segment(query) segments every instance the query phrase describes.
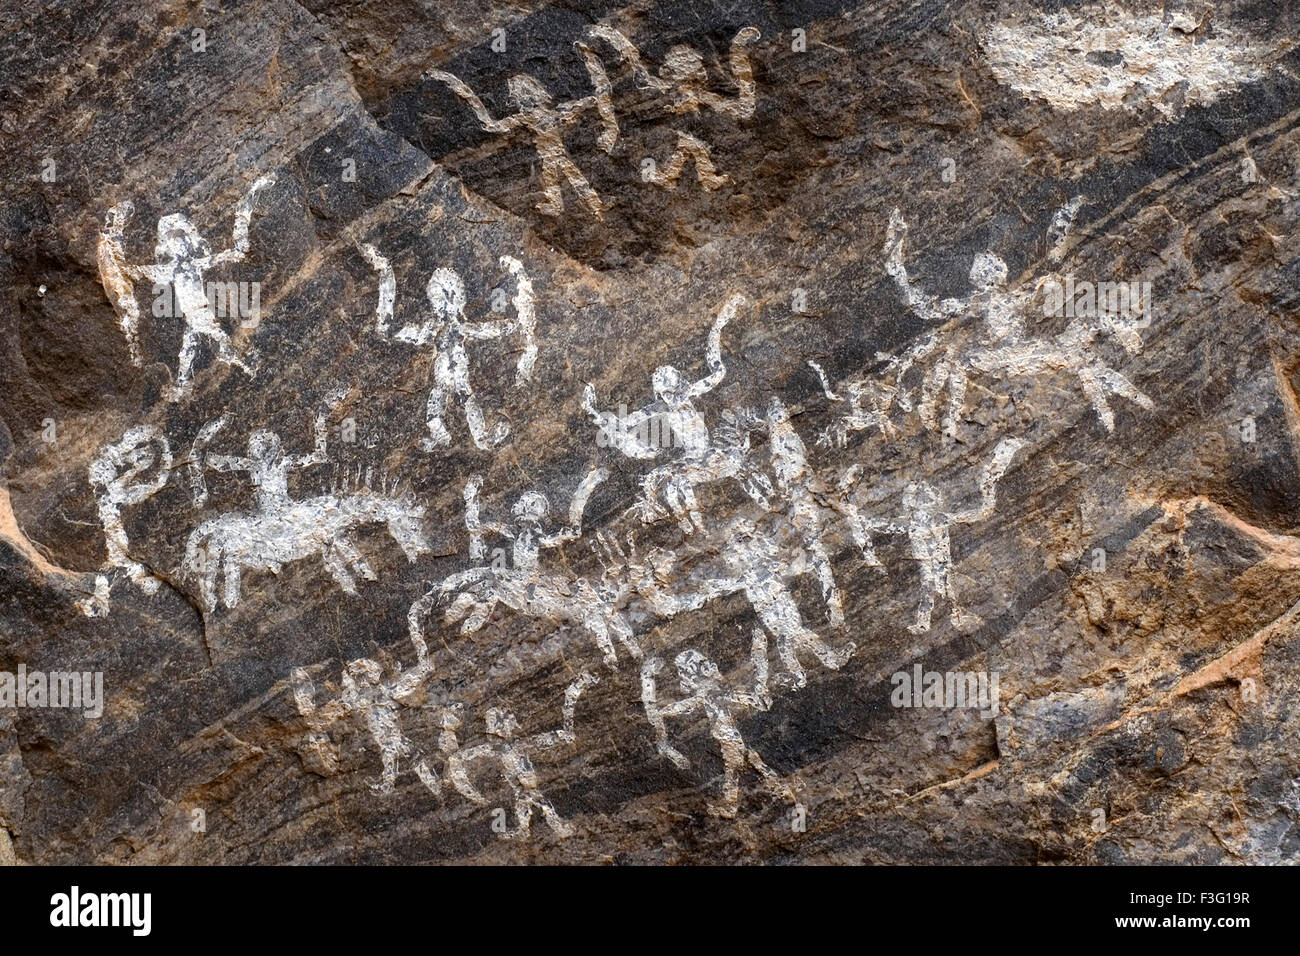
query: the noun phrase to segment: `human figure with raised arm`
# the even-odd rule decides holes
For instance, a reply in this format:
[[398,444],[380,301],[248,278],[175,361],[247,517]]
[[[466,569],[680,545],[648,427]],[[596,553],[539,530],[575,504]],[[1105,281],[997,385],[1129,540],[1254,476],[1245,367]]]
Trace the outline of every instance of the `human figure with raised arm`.
[[[130,580],[150,596],[158,591],[161,581],[143,565],[130,556],[130,545],[122,517],[122,507],[138,505],[161,490],[170,476],[173,460],[167,438],[156,425],[139,425],[127,430],[120,440],[102,448],[88,469],[89,481],[97,493],[97,511],[104,532],[107,557],[103,569],[122,568]],[[79,602],[78,606],[88,616],[97,617],[109,613],[108,596],[111,585],[106,575],[97,575],[94,595]],[[157,466],[157,470],[151,479],[140,480],[140,476]]]
[[[258,511],[269,513],[282,509],[290,503],[288,492],[288,473],[327,462],[327,409],[319,412],[314,425],[314,448],[310,453],[299,456],[282,454],[279,435],[269,430],[259,429],[251,434],[248,443],[248,457],[243,457],[209,453],[206,457],[207,466],[223,472],[242,471],[247,473],[255,491]],[[346,389],[336,389],[327,396],[326,403],[329,408],[336,406],[346,395]]]
[[[631,627],[586,579],[541,567],[540,553],[580,538],[583,511],[595,487],[609,475],[605,469],[595,469],[584,478],[571,501],[568,525],[551,532],[543,526],[551,507],[545,496],[537,492],[525,492],[512,507],[512,524],[481,521],[478,500],[481,478],[473,475],[465,485],[466,526],[470,533],[470,557],[481,565],[449,576],[433,590],[440,596],[457,593],[444,617],[449,624],[464,620],[460,629],[463,634],[475,633],[486,623],[497,603],[537,619],[561,621],[591,632],[609,667],[617,667],[616,642],[635,658],[642,656]],[[498,535],[511,543],[509,561],[487,561],[486,534]]]
[[721,332],[745,301],[743,296],[733,295],[727,300],[709,332],[706,357],[710,373],[694,382],[686,383],[675,366],[659,366],[652,375],[653,403],[628,414],[620,423],[617,414],[597,409],[595,388],[588,383],[584,391],[583,408],[621,454],[636,459],[656,458],[664,448],[641,440],[636,433],[657,418],[660,434],[672,433],[671,447],[682,449],[680,456],[650,472],[643,480],[642,517],[647,523],[665,515],[658,498],[665,498],[669,512],[678,519],[686,533],[703,528],[694,487],[700,483],[735,476],[743,470],[743,462],[734,449],[715,447],[703,416],[693,402],[712,390],[722,381],[726,373],[721,353]]
[[540,791],[540,780],[530,756],[574,743],[576,739],[575,712],[578,699],[585,690],[600,681],[597,675],[586,671],[565,689],[561,729],[519,738],[520,725],[513,714],[502,708],[489,708],[485,715],[485,724],[490,740],[477,746],[452,750],[448,755],[445,772],[449,782],[462,796],[479,806],[487,806],[488,800],[473,784],[468,770],[478,761],[494,760],[513,797],[516,825],[501,834],[507,838],[525,837],[530,833],[533,811],[540,811],[546,823],[560,837],[571,836],[574,828],[559,816],[552,804]]
[[1064,331],[1051,339],[1027,339],[1021,317],[1033,301],[1033,292],[1007,290],[1007,263],[989,251],[976,254],[969,274],[973,290],[967,299],[948,298],[941,301],[920,292],[910,281],[903,263],[902,249],[908,226],[897,209],[892,212],[886,240],[886,273],[893,278],[912,311],[927,320],[944,322],[962,313],[976,313],[983,318],[977,343],[963,347],[961,342],[950,343],[925,377],[918,412],[929,427],[936,426],[936,406],[940,392],[946,385],[949,396],[942,426],[943,435],[954,438],[965,402],[969,371],[977,371],[1006,377],[1064,371],[1076,378],[1106,431],[1114,431],[1114,416],[1107,396],[1116,394],[1146,409],[1154,408],[1152,401],[1121,374],[1103,363],[1094,352],[1095,341],[1103,333],[1114,335],[1131,355],[1140,350],[1142,341],[1133,327],[1106,315],[1091,324],[1073,320]]
[[445,267],[435,271],[426,285],[426,295],[433,314],[420,323],[407,324],[394,333],[389,333],[395,304],[395,278],[391,264],[373,245],[364,245],[361,250],[381,278],[375,328],[379,335],[422,348],[432,344],[436,352],[432,385],[425,410],[429,434],[420,445],[426,452],[449,444],[452,438],[444,419],[448,402],[454,395],[463,405],[467,427],[476,447],[487,451],[505,441],[511,429],[503,419],[489,429],[470,382],[467,343],[492,340],[518,332],[525,346],[516,365],[515,386],[529,382],[537,356],[533,285],[518,259],[502,255],[500,265],[515,279],[517,292],[512,301],[517,313],[514,319],[469,322],[465,315],[466,295],[463,281],[455,271]]
[[602,219],[606,208],[598,194],[571,159],[562,136],[587,109],[596,109],[602,126],[597,145],[607,153],[613,150],[619,131],[612,103],[610,83],[598,58],[583,43],[577,43],[595,90],[590,96],[556,105],[551,94],[534,78],[526,74],[513,75],[507,82],[509,97],[518,112],[501,119],[494,118],[479,98],[462,80],[450,73],[436,69],[429,70],[425,75],[447,85],[467,104],[486,132],[505,135],[522,126],[530,131],[541,166],[540,176],[544,199],[536,208],[543,215],[558,216],[565,210],[561,184],[565,181],[596,219]]
[[[633,43],[617,29],[597,24],[588,30],[589,37],[606,41],[630,68],[639,86],[663,94],[668,100],[666,112],[677,115],[698,114],[705,108],[734,119],[747,119],[753,116],[756,99],[756,89],[746,48],[760,37],[757,27],[747,27],[738,32],[731,44],[730,59],[732,78],[738,90],[736,97],[729,97],[710,91],[703,59],[698,51],[688,45],[675,45],[667,51],[657,76],[646,67]],[[678,130],[673,155],[660,167],[651,166],[646,180],[663,188],[674,189],[688,161],[694,164],[698,181],[709,192],[727,183],[728,177],[717,173],[709,146],[691,134]]]
[[[420,689],[433,670],[433,664],[425,652],[413,667],[400,670],[385,681],[380,663],[367,658],[354,659],[346,665],[342,674],[342,691],[339,697],[318,708],[314,701],[314,688],[305,668],[296,668],[293,673],[293,693],[296,707],[305,720],[308,729],[307,744],[326,774],[338,772],[338,751],[330,745],[327,732],[330,725],[350,715],[359,716],[380,752],[382,767],[381,777],[370,788],[387,796],[394,791],[401,760],[417,752],[417,748],[406,738],[401,729],[399,708],[407,704]],[[412,769],[423,784],[436,796],[440,791],[439,781],[424,759],[419,759]]]
[[212,309],[205,280],[206,272],[223,264],[242,261],[249,249],[248,233],[256,192],[275,181],[270,175],[256,180],[237,208],[231,247],[215,255],[185,213],[172,213],[160,218],[157,225],[156,264],[132,265],[125,262],[120,238],[133,206],[125,202],[110,209],[100,239],[98,257],[101,280],[116,309],[135,364],[141,361],[137,336],[139,312],[129,280],[148,280],[157,285],[170,285],[172,299],[185,324],[175,385],[168,393],[169,402],[183,397],[190,387],[194,361],[200,341],[206,339],[215,345],[218,359],[252,376],[255,371],[235,350],[227,333],[222,329]]
[[669,743],[666,718],[689,717],[700,712],[708,720],[710,734],[719,746],[724,766],[721,800],[708,806],[709,814],[731,819],[737,814],[739,799],[739,775],[746,763],[759,774],[772,793],[794,803],[795,794],[745,741],[737,725],[738,718],[746,713],[768,710],[771,704],[767,686],[766,636],[756,627],[751,647],[751,658],[755,672],[753,690],[730,690],[715,663],[694,648],[679,653],[674,660],[683,697],[663,706],[657,699],[656,678],[664,662],[656,657],[647,658],[641,670],[642,701],[648,720],[654,730],[658,752],[669,759],[680,769],[688,769],[690,764],[686,757]]
[[959,511],[944,511],[937,491],[927,481],[911,482],[905,488],[902,501],[904,514],[892,519],[874,519],[854,513],[851,525],[857,544],[872,556],[870,534],[875,530],[907,535],[913,559],[919,561],[923,591],[915,621],[909,628],[914,634],[930,631],[932,613],[937,599],[947,599],[951,606],[951,622],[959,629],[973,622],[973,617],[958,607],[950,578],[951,563],[950,529],[955,525],[974,523],[985,520],[993,514],[996,504],[996,486],[1024,442],[1018,439],[1005,439],[999,442],[980,479],[981,502],[976,508]]

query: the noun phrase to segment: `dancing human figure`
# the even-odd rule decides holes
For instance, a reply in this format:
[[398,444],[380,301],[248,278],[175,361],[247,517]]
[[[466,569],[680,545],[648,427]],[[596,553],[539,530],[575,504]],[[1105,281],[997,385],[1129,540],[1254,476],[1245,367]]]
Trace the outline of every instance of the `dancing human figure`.
[[432,68],[425,75],[445,84],[467,104],[486,132],[505,135],[522,126],[531,133],[541,166],[540,176],[544,199],[535,208],[544,215],[559,216],[565,211],[561,183],[566,183],[596,219],[603,218],[606,207],[595,190],[571,158],[563,139],[564,132],[576,123],[585,110],[595,109],[603,126],[597,143],[607,154],[613,150],[619,131],[612,103],[610,83],[598,58],[582,43],[578,45],[595,90],[590,96],[556,105],[552,96],[538,80],[526,74],[513,75],[507,82],[508,93],[516,112],[501,119],[494,118],[476,94],[459,78],[445,71]]
[[762,759],[757,751],[747,745],[737,725],[738,719],[746,713],[768,710],[771,703],[767,685],[766,639],[761,629],[755,629],[750,654],[755,673],[752,691],[735,690],[728,687],[716,664],[696,649],[680,652],[674,660],[683,697],[665,705],[659,702],[656,678],[664,663],[657,657],[648,658],[643,665],[641,675],[642,700],[648,720],[654,730],[658,752],[684,770],[689,769],[689,760],[669,743],[666,719],[691,716],[701,712],[708,722],[710,734],[718,745],[723,760],[724,774],[720,800],[707,805],[709,814],[731,819],[737,814],[739,799],[739,776],[746,764],[758,773],[773,794],[795,803],[795,793]]
[[[663,94],[667,99],[666,112],[676,115],[699,114],[704,108],[736,120],[752,118],[755,109],[756,88],[746,48],[760,37],[757,27],[747,27],[738,32],[731,44],[730,55],[732,78],[738,91],[736,96],[730,97],[710,91],[703,59],[698,51],[688,45],[675,45],[667,51],[657,76],[645,66],[637,49],[625,35],[612,27],[597,25],[588,29],[588,36],[606,41],[630,68],[639,86]],[[699,138],[677,129],[674,152],[662,166],[649,165],[645,179],[665,189],[675,189],[678,180],[688,162],[694,165],[697,178],[706,191],[712,191],[727,183],[728,177],[717,172],[709,146]]]
[[133,208],[128,202],[110,208],[100,237],[98,258],[101,280],[116,310],[135,365],[141,362],[138,338],[139,312],[130,280],[145,280],[170,287],[172,300],[185,324],[175,383],[168,393],[168,401],[176,401],[188,392],[199,343],[205,339],[215,347],[218,359],[253,376],[256,369],[240,356],[214,314],[208,293],[206,274],[217,266],[243,260],[249,248],[248,232],[256,193],[275,181],[268,175],[255,181],[236,211],[232,246],[215,255],[185,213],[172,213],[160,218],[157,225],[156,264],[136,265],[126,263],[121,245],[122,232]]

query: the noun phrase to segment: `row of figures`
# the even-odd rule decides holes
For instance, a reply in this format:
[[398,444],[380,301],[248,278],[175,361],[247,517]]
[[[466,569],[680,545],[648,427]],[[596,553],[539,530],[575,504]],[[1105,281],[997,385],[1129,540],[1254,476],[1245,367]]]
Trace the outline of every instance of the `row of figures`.
[[[534,757],[577,745],[576,708],[583,693],[600,682],[599,675],[586,670],[564,689],[560,727],[526,735],[514,714],[502,707],[484,709],[482,742],[464,747],[459,735],[467,729],[463,703],[439,704],[437,744],[422,748],[403,731],[402,709],[426,707],[434,668],[419,629],[420,608],[413,607],[410,618],[417,660],[410,668],[396,668],[388,677],[378,660],[355,658],[341,670],[339,694],[321,704],[308,669],[296,667],[290,680],[294,701],[305,726],[297,750],[310,770],[327,777],[340,772],[341,757],[329,731],[342,721],[358,721],[378,751],[381,770],[371,789],[385,795],[394,794],[404,764],[433,797],[442,799],[454,792],[480,808],[492,804],[479,787],[491,769],[510,792],[516,822],[500,831],[505,838],[528,837],[535,812],[561,838],[575,832],[542,791]],[[738,690],[713,661],[694,648],[681,652],[673,659],[680,693],[674,700],[660,701],[662,658],[647,657],[640,671],[641,701],[658,753],[686,772],[691,763],[670,741],[668,719],[703,716],[725,766],[720,799],[708,805],[709,814],[732,819],[739,809],[739,777],[748,764],[776,796],[796,803],[795,789],[764,763],[760,754],[745,742],[737,722],[746,714],[770,709],[772,702],[768,686],[767,639],[762,629],[755,629],[751,650],[752,686]]]
[[[707,110],[737,121],[753,117],[757,92],[747,50],[761,35],[754,26],[743,28],[732,40],[729,60],[736,96],[727,96],[711,91],[702,55],[687,44],[669,48],[657,73],[647,67],[635,45],[621,31],[599,24],[588,29],[586,40],[576,41],[594,90],[589,96],[558,103],[537,79],[527,74],[512,75],[507,82],[508,95],[515,112],[502,118],[494,118],[478,96],[457,76],[439,69],[428,70],[425,75],[448,86],[465,103],[486,132],[502,136],[522,127],[531,135],[538,159],[543,199],[536,208],[542,215],[559,216],[566,209],[562,187],[566,185],[591,215],[601,220],[608,207],[570,156],[563,135],[587,112],[594,111],[599,122],[598,147],[612,154],[620,134],[610,78],[591,45],[597,43],[613,52],[632,76],[639,89],[652,91],[661,102],[660,109],[669,116],[690,116]],[[728,176],[717,172],[709,146],[695,135],[677,129],[673,153],[661,164],[648,157],[642,168],[645,181],[673,190],[688,163],[693,164],[700,184],[709,192],[727,183]]]

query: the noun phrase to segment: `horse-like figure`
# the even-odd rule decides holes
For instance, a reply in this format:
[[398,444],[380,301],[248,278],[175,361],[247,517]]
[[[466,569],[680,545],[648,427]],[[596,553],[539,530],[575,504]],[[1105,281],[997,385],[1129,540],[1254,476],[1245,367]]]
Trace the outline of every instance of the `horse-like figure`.
[[422,529],[424,507],[408,500],[364,492],[345,496],[327,495],[291,502],[273,511],[223,514],[202,523],[188,538],[182,572],[198,576],[203,602],[210,613],[217,607],[217,578],[224,573],[222,604],[233,609],[240,600],[241,573],[245,570],[269,570],[277,574],[284,564],[319,554],[334,580],[348,593],[356,593],[355,575],[375,581],[376,574],[349,536],[353,528],[382,523],[410,562],[430,550]]

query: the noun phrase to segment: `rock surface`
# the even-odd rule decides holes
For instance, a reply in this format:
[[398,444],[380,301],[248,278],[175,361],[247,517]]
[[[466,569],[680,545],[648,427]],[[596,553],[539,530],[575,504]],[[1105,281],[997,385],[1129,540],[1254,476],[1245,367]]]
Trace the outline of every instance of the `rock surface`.
[[[5,155],[0,277],[0,863],[568,862],[1293,863],[1300,858],[1300,351],[1299,347],[1300,11],[1284,0],[1175,3],[975,2],[301,3],[12,4],[0,16],[0,139]],[[18,705],[20,671],[102,673],[102,711]],[[927,695],[927,672],[960,678]],[[983,699],[956,707],[957,684]]]

